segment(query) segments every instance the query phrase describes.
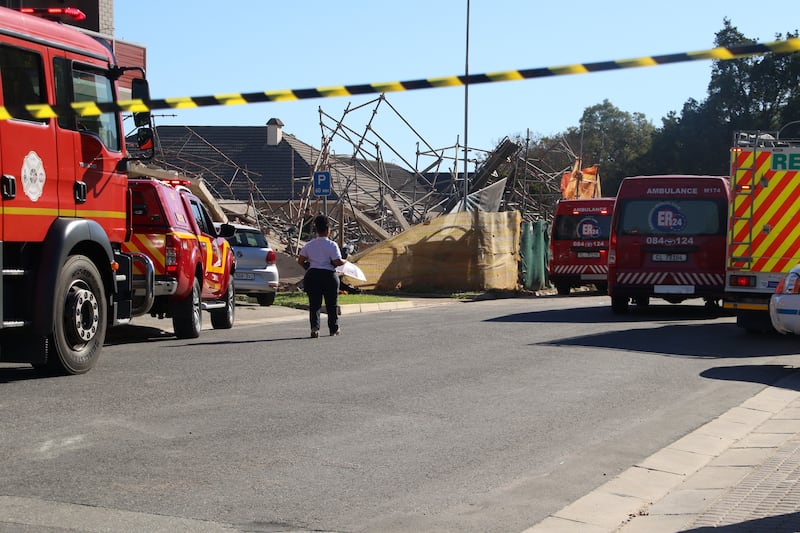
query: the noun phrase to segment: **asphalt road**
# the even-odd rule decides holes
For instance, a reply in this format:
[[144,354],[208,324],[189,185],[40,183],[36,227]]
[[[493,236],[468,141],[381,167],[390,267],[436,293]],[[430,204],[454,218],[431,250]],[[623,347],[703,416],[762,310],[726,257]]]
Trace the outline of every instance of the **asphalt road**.
[[40,378],[24,366],[0,365],[0,528],[4,531],[258,531],[521,531],[795,370],[800,339],[776,336],[751,336],[736,328],[731,317],[708,317],[700,305],[659,305],[621,318],[611,314],[607,296],[575,295],[486,301],[342,316],[342,336],[309,339],[306,319],[289,317],[270,323],[238,325],[230,331],[204,331],[198,340],[178,340],[170,336],[170,324],[131,326],[113,336],[97,367],[82,377]]

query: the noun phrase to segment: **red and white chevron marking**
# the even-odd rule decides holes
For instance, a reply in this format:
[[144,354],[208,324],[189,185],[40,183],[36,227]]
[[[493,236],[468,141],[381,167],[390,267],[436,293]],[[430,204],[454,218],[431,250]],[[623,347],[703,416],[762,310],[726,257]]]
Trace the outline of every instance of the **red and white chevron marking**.
[[603,274],[608,274],[608,269],[607,265],[555,265],[551,272],[555,274],[580,274],[584,273]]
[[720,273],[686,272],[622,272],[617,275],[617,283],[622,284],[639,285],[664,284],[713,286],[716,285],[720,286],[724,284],[724,274]]

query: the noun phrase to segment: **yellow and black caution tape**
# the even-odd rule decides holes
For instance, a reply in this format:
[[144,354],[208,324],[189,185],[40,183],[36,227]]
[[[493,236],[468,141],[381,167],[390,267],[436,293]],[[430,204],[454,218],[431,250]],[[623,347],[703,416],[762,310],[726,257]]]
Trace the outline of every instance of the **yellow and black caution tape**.
[[233,105],[361,95],[434,88],[448,87],[530,79],[575,74],[582,74],[641,67],[662,65],[699,60],[731,60],[758,55],[794,53],[800,51],[800,38],[790,38],[785,40],[715,48],[706,50],[618,60],[477,74],[419,79],[415,80],[297,89],[277,90],[247,93],[234,93],[195,97],[184,97],[144,100],[127,100],[110,103],[76,102],[62,108],[41,104],[27,105],[23,108],[13,109],[0,106],[0,121],[14,117],[44,119],[64,114],[75,114],[79,116],[94,116],[106,112],[142,112],[166,109],[181,109],[225,105]]

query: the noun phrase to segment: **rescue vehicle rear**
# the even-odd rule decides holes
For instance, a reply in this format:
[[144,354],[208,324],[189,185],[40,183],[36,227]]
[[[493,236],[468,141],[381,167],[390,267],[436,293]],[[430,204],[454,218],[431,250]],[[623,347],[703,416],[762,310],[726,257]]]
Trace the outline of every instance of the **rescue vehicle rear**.
[[724,284],[727,212],[730,193],[727,178],[711,176],[666,175],[629,177],[622,181],[617,195],[610,235],[608,292],[611,298],[612,310],[616,313],[627,313],[631,301],[639,306],[647,306],[653,297],[676,303],[695,298],[702,298],[709,308],[717,309],[724,295]]
[[800,262],[800,222],[797,215],[797,207],[800,200],[800,138],[781,138],[779,132],[743,131],[735,133],[731,155],[731,182],[732,192],[728,241],[725,308],[735,312],[737,325],[749,331],[764,332],[773,330],[769,312],[769,302],[778,285],[788,271]]
[[592,284],[599,290],[603,292],[607,291],[609,234],[615,198],[592,198],[590,199],[564,199],[557,203],[551,230],[549,269],[549,279],[560,295],[568,295],[572,287]]
[[144,292],[139,290],[139,284],[145,284],[145,272],[138,270],[134,272],[136,299],[135,315],[147,314],[159,318],[171,318],[175,335],[179,338],[197,338],[202,328],[202,310],[210,311],[212,326],[216,329],[228,329],[233,326],[235,314],[234,278],[235,262],[232,250],[226,238],[234,235],[235,229],[231,224],[222,224],[218,234],[206,205],[183,184],[176,184],[149,177],[129,179],[133,210],[133,234],[123,246],[124,251],[146,254],[152,261],[154,268],[154,297],[148,301]]

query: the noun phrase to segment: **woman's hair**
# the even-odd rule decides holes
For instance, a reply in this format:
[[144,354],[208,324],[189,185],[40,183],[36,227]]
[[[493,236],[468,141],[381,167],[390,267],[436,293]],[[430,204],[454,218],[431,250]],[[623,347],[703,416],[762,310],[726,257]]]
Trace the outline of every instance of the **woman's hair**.
[[329,228],[329,224],[328,217],[324,215],[317,215],[314,220],[315,229],[318,234],[322,234],[326,232]]

